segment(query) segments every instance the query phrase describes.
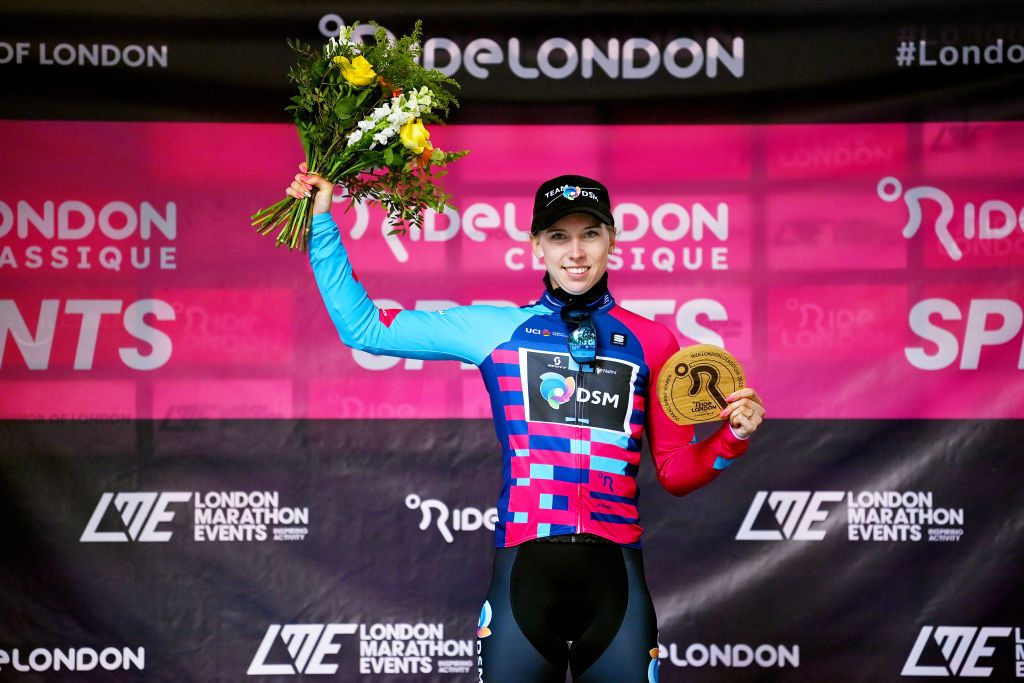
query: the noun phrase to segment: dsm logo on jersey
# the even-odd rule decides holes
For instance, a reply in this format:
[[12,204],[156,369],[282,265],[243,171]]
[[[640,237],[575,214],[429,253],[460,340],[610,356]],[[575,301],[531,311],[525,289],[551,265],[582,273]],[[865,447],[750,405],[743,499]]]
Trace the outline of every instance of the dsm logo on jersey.
[[632,410],[634,381],[639,368],[635,364],[598,356],[593,373],[580,373],[571,368],[571,356],[567,353],[556,353],[523,349],[520,361],[527,421],[578,425],[624,433],[630,433],[629,418]]

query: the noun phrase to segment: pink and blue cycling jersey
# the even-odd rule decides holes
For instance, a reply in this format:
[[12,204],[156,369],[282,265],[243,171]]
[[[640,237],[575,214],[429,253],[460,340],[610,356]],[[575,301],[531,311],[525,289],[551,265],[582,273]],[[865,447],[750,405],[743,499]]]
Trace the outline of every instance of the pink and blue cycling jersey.
[[659,370],[679,346],[669,329],[619,307],[609,293],[587,303],[598,337],[595,372],[581,372],[566,348],[570,327],[560,319],[564,302],[547,290],[536,303],[519,308],[477,305],[456,307],[437,312],[377,309],[355,276],[331,215],[318,213],[313,220],[309,259],[330,316],[346,346],[372,353],[420,359],[457,360],[477,365],[489,394],[495,428],[502,451],[503,485],[497,506],[496,545],[503,548],[546,536],[587,533],[638,548],[643,530],[639,523],[636,477],[640,463],[642,438],[648,439],[659,482],[674,495],[682,495],[710,482],[748,446],[725,425],[708,438],[696,443],[693,427],[673,424],[653,395]]

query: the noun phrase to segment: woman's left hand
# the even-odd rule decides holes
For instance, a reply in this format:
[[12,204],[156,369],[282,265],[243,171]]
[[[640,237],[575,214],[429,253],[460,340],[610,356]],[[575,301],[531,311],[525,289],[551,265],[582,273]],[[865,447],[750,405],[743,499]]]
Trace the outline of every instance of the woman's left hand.
[[726,400],[729,404],[720,414],[720,418],[728,420],[737,436],[744,439],[753,434],[764,420],[765,412],[761,399],[753,388],[748,387],[739,390],[727,396]]

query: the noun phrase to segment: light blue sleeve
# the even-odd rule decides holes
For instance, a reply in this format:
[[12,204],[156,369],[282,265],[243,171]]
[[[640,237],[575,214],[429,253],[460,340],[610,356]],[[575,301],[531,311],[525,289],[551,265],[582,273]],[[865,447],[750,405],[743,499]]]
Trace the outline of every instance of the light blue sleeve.
[[361,284],[354,278],[352,267],[340,237],[338,227],[329,214],[317,214],[313,218],[309,249],[313,272],[328,312],[344,343],[352,348],[376,354],[421,359],[458,360],[478,365],[484,361],[494,348],[511,337],[515,329],[531,317],[532,313],[518,308],[476,305],[456,307],[437,312],[404,310],[392,318],[389,326],[381,321],[381,314]]

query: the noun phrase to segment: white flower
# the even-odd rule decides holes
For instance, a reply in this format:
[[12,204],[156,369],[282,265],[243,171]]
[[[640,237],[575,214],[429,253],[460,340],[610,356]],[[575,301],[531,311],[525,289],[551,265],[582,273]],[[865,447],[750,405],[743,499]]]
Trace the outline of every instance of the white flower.
[[406,122],[406,121],[411,119],[411,115],[407,115],[402,117],[403,118],[391,123],[388,128],[391,135],[398,134]]
[[423,114],[427,113],[431,110],[432,100],[432,93],[426,86],[422,86],[418,91],[414,91],[410,93],[406,101],[408,109],[415,117],[419,117]]
[[360,132],[363,132],[371,130],[375,127],[375,123],[371,120],[363,119],[356,124]]
[[[353,42],[351,38],[354,30],[354,26],[343,26],[340,30],[338,39],[335,43],[339,46],[348,46],[353,54],[358,55],[360,54],[357,43]],[[334,42],[334,37],[330,40]]]
[[394,134],[390,129],[384,129],[378,133],[373,136],[373,140],[375,144],[386,145],[389,137],[388,133]]
[[386,103],[379,107],[373,109],[372,116],[375,120],[379,121],[387,117],[391,112],[391,108],[390,104]]
[[354,145],[360,141],[363,135],[363,130],[355,130],[348,135],[347,140],[348,140],[347,145],[349,147]]
[[324,53],[326,57],[332,57],[340,53],[350,57],[360,55],[359,45],[351,39],[354,27],[342,27],[338,37],[331,37],[326,44],[324,48]]
[[403,124],[411,117],[410,113],[397,108],[396,108],[388,115],[387,120],[393,127],[396,123],[399,127]]

